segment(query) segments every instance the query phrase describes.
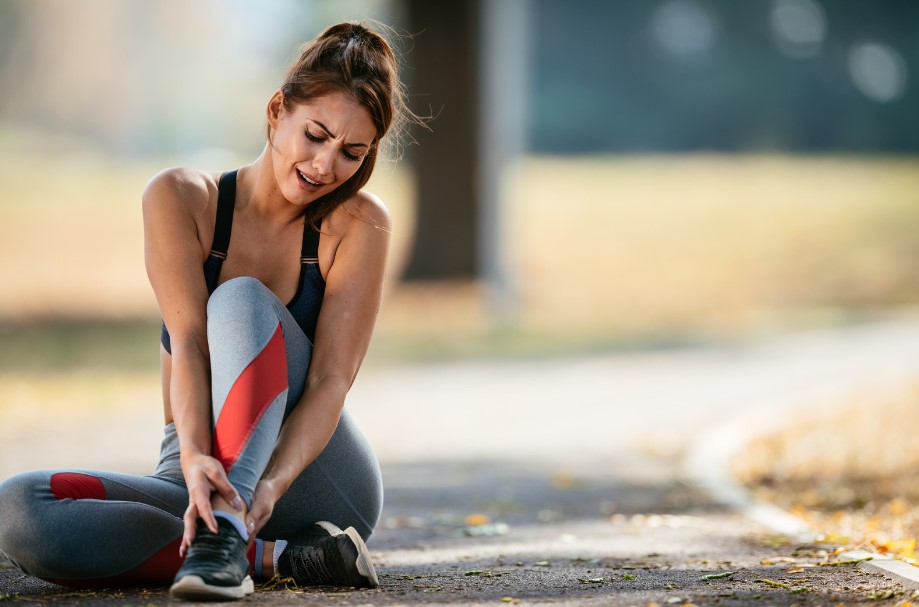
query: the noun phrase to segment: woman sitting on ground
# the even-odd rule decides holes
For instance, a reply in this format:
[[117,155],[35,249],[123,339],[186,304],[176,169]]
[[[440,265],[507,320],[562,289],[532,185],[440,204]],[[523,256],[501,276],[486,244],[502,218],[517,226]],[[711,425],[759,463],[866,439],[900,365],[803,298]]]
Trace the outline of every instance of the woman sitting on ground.
[[166,428],[159,463],[151,477],[92,471],[41,471],[19,475],[0,485],[0,550],[24,572],[56,583],[83,586],[172,583],[171,596],[182,599],[239,598],[253,592],[252,578],[291,577],[300,585],[377,586],[378,580],[364,541],[372,533],[382,508],[382,483],[375,455],[343,405],[369,344],[380,301],[390,230],[389,213],[379,199],[362,190],[373,170],[382,138],[408,114],[392,49],[383,37],[363,25],[347,23],[330,27],[304,49],[267,105],[267,144],[253,163],[221,174],[191,169],[169,169],[155,176],[143,194],[146,267],[164,321],[161,354]]

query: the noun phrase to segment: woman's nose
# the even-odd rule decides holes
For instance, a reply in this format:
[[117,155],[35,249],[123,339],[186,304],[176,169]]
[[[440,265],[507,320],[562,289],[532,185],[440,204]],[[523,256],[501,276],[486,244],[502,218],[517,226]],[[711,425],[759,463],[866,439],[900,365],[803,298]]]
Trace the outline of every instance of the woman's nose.
[[316,170],[318,174],[317,176],[321,177],[330,174],[332,170],[333,158],[332,153],[325,150],[321,150],[315,155],[312,163],[314,170]]

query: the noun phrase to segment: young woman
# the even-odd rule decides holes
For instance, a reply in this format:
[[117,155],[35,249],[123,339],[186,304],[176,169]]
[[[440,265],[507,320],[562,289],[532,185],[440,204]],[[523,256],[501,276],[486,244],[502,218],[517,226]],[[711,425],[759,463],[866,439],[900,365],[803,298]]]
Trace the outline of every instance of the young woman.
[[26,573],[65,585],[102,586],[172,582],[171,595],[180,599],[239,598],[253,592],[252,577],[290,576],[300,585],[377,586],[378,579],[364,543],[380,516],[383,489],[375,454],[342,406],[366,352],[380,302],[391,221],[382,201],[361,189],[372,174],[381,140],[407,113],[393,50],[381,36],[361,24],[335,24],[306,46],[267,105],[267,143],[252,164],[220,174],[190,169],[169,169],[155,176],[143,194],[146,267],[163,319],[161,358],[166,428],[158,467],[150,477],[88,471],[41,471],[19,475],[0,485],[0,550]]

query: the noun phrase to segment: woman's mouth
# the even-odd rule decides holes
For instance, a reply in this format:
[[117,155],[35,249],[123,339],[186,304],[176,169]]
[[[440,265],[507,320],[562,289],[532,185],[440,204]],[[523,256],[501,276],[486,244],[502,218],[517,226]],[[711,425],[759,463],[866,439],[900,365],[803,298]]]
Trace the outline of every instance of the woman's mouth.
[[301,183],[305,185],[311,189],[317,189],[326,184],[324,184],[315,180],[310,178],[298,169],[295,170]]

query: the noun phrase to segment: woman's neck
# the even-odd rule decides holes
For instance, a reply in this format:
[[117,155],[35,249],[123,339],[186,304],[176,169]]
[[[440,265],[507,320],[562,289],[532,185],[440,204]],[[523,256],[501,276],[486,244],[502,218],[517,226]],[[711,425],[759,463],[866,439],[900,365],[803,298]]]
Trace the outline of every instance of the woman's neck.
[[247,212],[261,219],[282,223],[290,223],[302,215],[302,210],[288,201],[283,195],[278,186],[274,173],[271,150],[268,143],[252,164],[240,168],[237,199],[240,211]]

